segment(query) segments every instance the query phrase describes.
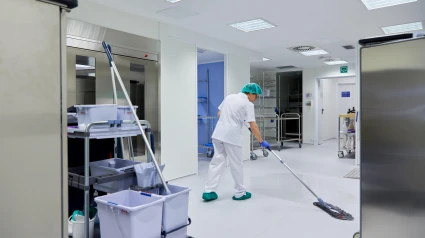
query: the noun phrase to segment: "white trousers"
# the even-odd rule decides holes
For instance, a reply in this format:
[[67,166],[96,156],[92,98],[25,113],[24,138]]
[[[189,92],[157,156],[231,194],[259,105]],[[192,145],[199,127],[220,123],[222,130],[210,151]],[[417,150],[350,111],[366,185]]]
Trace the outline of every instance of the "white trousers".
[[240,197],[245,195],[246,189],[243,184],[243,174],[242,151],[242,147],[237,146],[230,144],[217,140],[213,140],[214,152],[214,156],[212,160],[209,165],[208,176],[205,187],[205,191],[207,193],[216,191],[221,177],[224,171],[226,163],[226,159],[229,161],[230,169],[234,180],[236,192],[235,197]]

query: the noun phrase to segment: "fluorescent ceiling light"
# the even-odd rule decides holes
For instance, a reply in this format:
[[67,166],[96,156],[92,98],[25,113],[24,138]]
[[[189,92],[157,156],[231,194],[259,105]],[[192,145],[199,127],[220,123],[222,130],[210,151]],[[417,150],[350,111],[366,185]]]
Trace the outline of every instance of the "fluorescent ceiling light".
[[411,23],[398,25],[385,27],[382,27],[382,29],[385,33],[386,34],[393,34],[405,32],[411,32],[421,30],[423,29],[423,25],[422,22],[414,22],[416,23]]
[[254,19],[256,20],[252,20],[238,23],[232,24],[230,26],[245,32],[250,32],[254,31],[267,29],[275,27],[276,26],[264,20],[260,19]]
[[368,10],[372,10],[381,8],[394,6],[409,3],[415,2],[418,0],[362,0],[362,1],[367,8]]
[[165,0],[171,3],[175,3],[180,1],[182,0]]
[[343,60],[337,60],[335,61],[325,61],[324,63],[328,65],[337,65],[341,64],[345,64],[349,63]]
[[263,58],[263,61],[267,61],[271,59],[265,58]]
[[329,54],[329,53],[323,50],[312,50],[310,51],[302,51],[298,53],[305,55],[306,56],[311,56],[320,55]]

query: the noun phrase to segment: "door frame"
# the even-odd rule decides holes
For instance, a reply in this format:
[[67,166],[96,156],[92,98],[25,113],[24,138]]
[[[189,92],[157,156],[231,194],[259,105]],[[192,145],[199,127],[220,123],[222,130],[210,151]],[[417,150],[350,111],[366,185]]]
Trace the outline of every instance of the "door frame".
[[[314,131],[314,145],[321,145],[323,141],[320,141],[320,135],[319,137],[320,129],[320,109],[319,107],[322,103],[319,95],[320,93],[320,80],[325,79],[329,79],[348,78],[353,77],[356,79],[355,82],[357,86],[357,79],[355,74],[350,74],[348,75],[343,75],[324,77],[316,77],[315,80],[314,101],[317,102],[314,111],[314,124],[315,122]],[[356,104],[356,108],[358,108],[357,102]],[[358,96],[358,92],[356,91],[356,92]]]

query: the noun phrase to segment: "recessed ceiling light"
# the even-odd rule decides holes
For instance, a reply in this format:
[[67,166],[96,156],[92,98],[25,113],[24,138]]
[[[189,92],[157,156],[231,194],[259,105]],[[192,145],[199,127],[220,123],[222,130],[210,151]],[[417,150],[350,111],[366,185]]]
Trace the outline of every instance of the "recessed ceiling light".
[[325,64],[329,65],[333,65],[346,64],[349,62],[342,60],[338,59],[340,60],[328,60],[324,62]]
[[418,0],[362,0],[362,1],[369,11],[370,10],[377,9],[387,7],[399,5],[409,3],[415,2]]
[[271,28],[276,27],[276,26],[262,19],[254,19],[256,20],[252,20],[238,23],[232,24],[230,26],[245,32],[250,32],[254,31],[267,29]]
[[84,69],[95,69],[93,66],[87,65],[76,64],[76,68],[77,70]]
[[329,54],[329,53],[323,50],[312,50],[310,51],[302,51],[298,53],[305,55],[306,56],[311,56],[320,55]]
[[165,0],[171,3],[175,3],[180,1],[182,0]]
[[392,34],[404,32],[411,32],[424,29],[423,28],[423,26],[422,22],[414,22],[416,23],[411,23],[398,25],[385,27],[382,27],[382,29],[385,33],[386,34]]
[[265,58],[263,58],[263,61],[267,61],[271,59]]

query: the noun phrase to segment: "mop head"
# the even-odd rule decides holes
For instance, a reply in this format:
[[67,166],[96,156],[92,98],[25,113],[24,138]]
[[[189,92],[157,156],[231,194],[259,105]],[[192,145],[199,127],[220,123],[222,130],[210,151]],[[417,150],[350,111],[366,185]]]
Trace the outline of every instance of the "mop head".
[[327,205],[327,207],[322,204],[322,203],[319,202],[315,202],[312,204],[318,207],[327,213],[334,218],[341,220],[345,220],[350,221],[354,220],[353,216],[338,207],[331,205],[333,204],[326,203]]

